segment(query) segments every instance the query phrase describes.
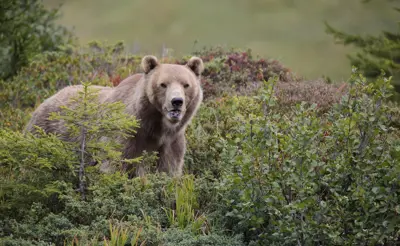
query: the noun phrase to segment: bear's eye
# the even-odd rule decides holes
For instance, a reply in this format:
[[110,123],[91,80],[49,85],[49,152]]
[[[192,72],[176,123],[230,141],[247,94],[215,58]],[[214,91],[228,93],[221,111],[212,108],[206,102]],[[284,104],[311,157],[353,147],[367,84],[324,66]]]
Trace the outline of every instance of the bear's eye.
[[189,86],[189,84],[185,84],[184,87],[184,88],[188,88]]
[[167,86],[165,83],[161,83],[160,86],[164,88],[168,87]]

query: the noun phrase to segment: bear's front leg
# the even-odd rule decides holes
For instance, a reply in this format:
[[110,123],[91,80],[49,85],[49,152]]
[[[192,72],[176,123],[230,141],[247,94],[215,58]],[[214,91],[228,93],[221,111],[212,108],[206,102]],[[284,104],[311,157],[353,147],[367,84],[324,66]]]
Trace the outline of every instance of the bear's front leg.
[[172,176],[181,176],[184,162],[184,156],[186,149],[186,144],[184,134],[180,135],[172,141],[164,144],[161,148],[159,152],[158,171],[167,173]]

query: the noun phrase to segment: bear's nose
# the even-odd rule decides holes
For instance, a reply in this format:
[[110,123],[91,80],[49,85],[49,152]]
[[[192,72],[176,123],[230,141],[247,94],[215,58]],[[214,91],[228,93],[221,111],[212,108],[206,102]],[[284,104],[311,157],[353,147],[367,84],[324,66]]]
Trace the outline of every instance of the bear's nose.
[[183,98],[177,97],[176,97],[172,99],[171,102],[173,107],[181,107],[183,104]]

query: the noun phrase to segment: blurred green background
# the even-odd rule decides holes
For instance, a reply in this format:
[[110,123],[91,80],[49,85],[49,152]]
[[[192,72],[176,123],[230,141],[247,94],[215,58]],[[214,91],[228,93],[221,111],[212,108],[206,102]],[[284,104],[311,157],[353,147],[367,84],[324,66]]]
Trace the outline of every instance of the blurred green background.
[[356,34],[377,34],[384,30],[396,30],[398,14],[393,10],[393,3],[379,0],[364,5],[361,0],[201,0],[55,0],[44,0],[47,7],[56,7],[63,3],[61,10],[63,15],[58,22],[68,27],[73,27],[81,43],[97,39],[111,42],[123,40],[131,51],[160,55],[163,47],[172,48],[174,57],[210,45],[221,45],[253,49],[253,54],[268,58],[278,59],[295,72],[310,79],[326,75],[335,80],[346,79],[350,73],[350,64],[345,55],[355,50],[335,44],[333,38],[325,33],[324,21],[341,30]]

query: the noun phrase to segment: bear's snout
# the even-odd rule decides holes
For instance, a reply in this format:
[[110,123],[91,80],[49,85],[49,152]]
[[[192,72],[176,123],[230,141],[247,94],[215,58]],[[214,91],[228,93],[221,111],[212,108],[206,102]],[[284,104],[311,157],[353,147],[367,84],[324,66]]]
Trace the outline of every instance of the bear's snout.
[[172,98],[171,102],[172,106],[176,109],[181,108],[183,104],[183,98],[179,97],[175,97],[173,98]]

